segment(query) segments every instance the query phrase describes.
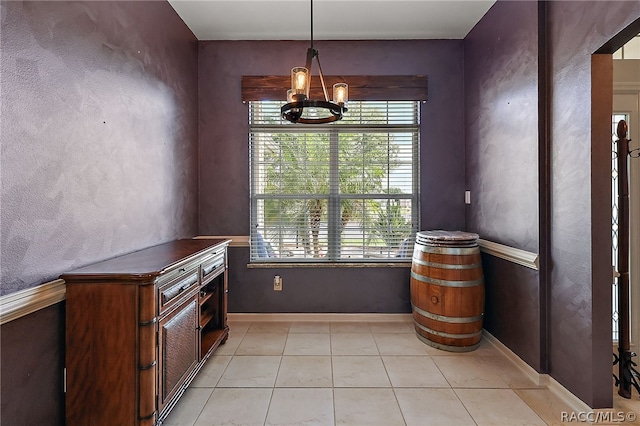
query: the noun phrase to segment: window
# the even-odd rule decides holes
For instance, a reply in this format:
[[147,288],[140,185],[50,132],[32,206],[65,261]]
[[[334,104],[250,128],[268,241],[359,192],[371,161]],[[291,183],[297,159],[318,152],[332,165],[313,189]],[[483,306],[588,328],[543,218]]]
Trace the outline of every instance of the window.
[[[629,118],[627,114],[614,113],[612,116],[612,206],[612,263],[614,271],[618,271],[618,194],[618,165],[616,153],[617,153],[617,145],[618,137],[616,132],[618,123],[621,119],[629,123]],[[620,317],[618,307],[618,281],[614,275],[613,279],[612,294],[612,336],[614,341],[618,342],[619,326],[618,321]]]
[[405,260],[412,257],[413,238],[419,227],[419,179],[418,175],[419,101],[349,101],[349,111],[341,121],[319,126],[295,125],[280,119],[280,106],[285,102],[265,101],[251,101],[249,105],[250,136],[251,262],[348,262]]
[[617,51],[613,55],[613,59],[640,59],[640,33],[630,40]]

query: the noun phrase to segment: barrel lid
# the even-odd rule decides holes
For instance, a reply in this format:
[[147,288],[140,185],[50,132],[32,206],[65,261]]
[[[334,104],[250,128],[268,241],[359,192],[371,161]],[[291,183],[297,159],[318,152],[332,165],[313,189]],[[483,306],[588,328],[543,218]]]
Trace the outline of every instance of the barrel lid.
[[433,242],[441,242],[460,243],[475,242],[479,237],[479,235],[475,233],[460,231],[431,230],[427,231],[421,231],[416,234],[416,241]]

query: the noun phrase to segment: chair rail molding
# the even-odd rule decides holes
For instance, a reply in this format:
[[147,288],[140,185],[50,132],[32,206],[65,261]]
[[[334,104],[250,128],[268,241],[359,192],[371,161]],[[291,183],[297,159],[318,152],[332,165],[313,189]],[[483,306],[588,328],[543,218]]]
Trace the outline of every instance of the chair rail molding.
[[231,236],[219,236],[203,235],[194,237],[194,239],[231,239],[230,247],[249,247],[249,239],[250,239],[249,235]]
[[66,282],[60,278],[52,281],[30,288],[22,290],[0,297],[0,325],[4,324],[65,300],[66,296]]
[[539,270],[539,255],[535,253],[530,252],[505,245],[490,241],[481,239],[478,239],[478,243],[481,251],[488,254],[535,270]]

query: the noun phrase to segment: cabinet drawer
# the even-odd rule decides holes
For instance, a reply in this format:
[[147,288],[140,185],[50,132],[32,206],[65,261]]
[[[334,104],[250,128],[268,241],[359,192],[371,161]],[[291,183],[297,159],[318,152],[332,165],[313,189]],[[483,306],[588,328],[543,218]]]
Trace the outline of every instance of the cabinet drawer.
[[174,280],[159,288],[159,306],[161,311],[168,306],[174,301],[178,300],[180,296],[186,294],[191,289],[195,287],[198,283],[198,270],[192,270],[187,272]]
[[210,280],[217,276],[225,270],[225,261],[224,252],[203,262],[201,266],[201,283],[204,284]]

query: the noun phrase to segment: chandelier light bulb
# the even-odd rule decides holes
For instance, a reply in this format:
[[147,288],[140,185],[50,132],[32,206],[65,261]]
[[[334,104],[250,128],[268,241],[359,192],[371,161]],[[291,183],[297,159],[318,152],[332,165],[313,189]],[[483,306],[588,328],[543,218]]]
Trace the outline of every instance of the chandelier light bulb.
[[303,94],[308,96],[307,90],[308,72],[307,68],[303,67],[294,67],[291,71],[291,83],[294,96],[295,95]]
[[348,97],[348,85],[345,83],[337,83],[333,85],[333,100],[340,105],[346,104]]

